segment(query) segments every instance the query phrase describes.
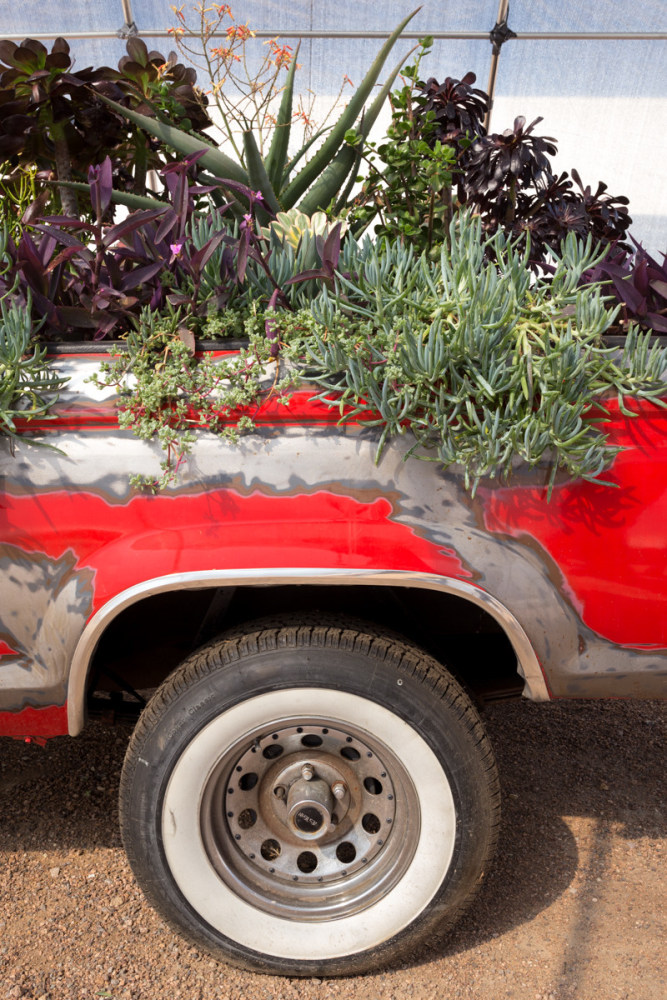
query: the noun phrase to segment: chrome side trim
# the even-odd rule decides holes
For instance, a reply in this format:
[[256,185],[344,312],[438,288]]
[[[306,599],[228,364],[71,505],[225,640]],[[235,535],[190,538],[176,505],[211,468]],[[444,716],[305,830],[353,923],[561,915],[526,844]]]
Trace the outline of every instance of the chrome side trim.
[[493,596],[466,582],[433,574],[386,570],[361,570],[309,568],[253,569],[243,570],[218,570],[205,573],[191,572],[168,575],[140,583],[116,595],[90,619],[77,644],[72,661],[68,680],[67,697],[69,734],[75,737],[84,726],[86,682],[89,664],[99,639],[112,620],[122,611],[140,599],[173,590],[198,589],[215,586],[331,585],[390,586],[433,590],[464,598],[481,607],[497,621],[507,636],[517,656],[518,669],[525,682],[523,695],[533,701],[549,701],[550,697],[542,671],[532,646],[524,630],[512,613]]

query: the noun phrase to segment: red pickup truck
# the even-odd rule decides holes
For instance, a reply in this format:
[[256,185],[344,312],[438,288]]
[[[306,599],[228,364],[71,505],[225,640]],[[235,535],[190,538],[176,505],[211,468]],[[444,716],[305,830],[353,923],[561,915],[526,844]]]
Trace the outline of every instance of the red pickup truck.
[[607,425],[611,441],[622,448],[607,476],[616,486],[558,479],[548,501],[545,470],[517,470],[510,486],[483,482],[473,499],[456,472],[405,457],[410,444],[398,437],[375,464],[375,430],[337,421],[337,414],[301,389],[285,407],[266,401],[255,415],[255,431],[234,444],[203,432],[177,483],[155,497],[130,488],[129,474],[159,469],[160,450],[118,427],[114,395],[87,382],[101,358],[71,351],[53,362],[70,380],[49,421],[31,425],[30,437],[55,448],[3,444],[0,551],[0,735],[39,739],[80,732],[91,714],[138,716],[121,782],[121,819],[127,854],[145,894],[174,928],[216,956],[252,969],[300,976],[360,972],[413,950],[419,940],[449,927],[472,898],[490,863],[499,819],[498,775],[474,702],[523,694],[527,699],[665,697],[667,652],[665,541],[667,534],[667,411],[639,402],[634,419],[612,409]]

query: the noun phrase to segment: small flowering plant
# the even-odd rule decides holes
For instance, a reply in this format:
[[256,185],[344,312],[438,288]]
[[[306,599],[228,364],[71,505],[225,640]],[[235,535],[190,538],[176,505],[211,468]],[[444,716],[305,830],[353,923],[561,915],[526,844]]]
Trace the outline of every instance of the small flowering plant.
[[[199,2],[192,7],[195,16],[193,27],[188,21],[183,6],[172,6],[177,24],[168,30],[181,54],[211,82],[207,95],[220,114],[216,124],[232,146],[238,159],[243,163],[245,155],[241,136],[244,131],[253,131],[260,151],[263,155],[268,138],[277,121],[271,109],[283,86],[282,78],[295,57],[291,46],[280,44],[276,37],[263,42],[264,51],[258,62],[256,51],[247,52],[247,46],[257,34],[248,24],[236,22],[230,5]],[[301,107],[294,112],[296,117],[305,113]]]

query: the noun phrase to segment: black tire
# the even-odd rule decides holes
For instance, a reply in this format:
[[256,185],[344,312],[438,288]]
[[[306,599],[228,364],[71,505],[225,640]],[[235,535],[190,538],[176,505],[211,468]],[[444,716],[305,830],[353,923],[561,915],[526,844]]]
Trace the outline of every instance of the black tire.
[[128,750],[121,783],[121,828],[130,864],[147,898],[173,928],[218,958],[254,971],[301,976],[355,974],[411,956],[424,938],[448,930],[473,897],[491,859],[499,821],[499,790],[493,755],[473,706],[458,684],[438,663],[414,645],[357,624],[271,624],[259,622],[212,644],[190,657],[156,694],[139,721]]

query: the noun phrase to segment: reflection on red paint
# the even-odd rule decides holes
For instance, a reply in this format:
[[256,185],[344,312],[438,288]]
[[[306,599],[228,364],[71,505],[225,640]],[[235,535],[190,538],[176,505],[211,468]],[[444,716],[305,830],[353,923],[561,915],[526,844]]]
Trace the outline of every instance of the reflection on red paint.
[[[128,587],[159,577],[177,573],[264,568],[300,568],[395,569],[463,578],[471,576],[453,552],[441,549],[394,520],[391,502],[383,496],[364,501],[322,490],[291,496],[266,495],[257,491],[245,496],[231,489],[217,489],[187,496],[135,496],[127,503],[114,503],[92,493],[61,490],[26,496],[3,495],[0,501],[0,535],[4,543],[56,559],[71,550],[76,558],[76,569],[94,570],[94,597],[91,615]],[[42,736],[67,733],[66,708],[40,709],[27,708],[17,713],[0,712],[0,735]]]
[[611,471],[602,477],[616,484],[617,488],[579,481],[556,487],[549,503],[544,490],[520,486],[483,491],[486,529],[518,538],[528,536],[538,541],[554,560],[564,578],[565,590],[587,626],[606,638],[624,646],[667,647],[667,567],[665,549],[667,526],[667,413],[649,404],[640,404],[641,419],[625,418],[616,409],[608,425],[611,443],[626,449],[618,455]]
[[122,590],[148,579],[181,572],[234,569],[300,567],[366,569],[396,569],[466,578],[471,576],[454,553],[439,548],[392,519],[392,506],[385,497],[364,501],[322,490],[293,496],[265,495],[257,491],[245,496],[231,490],[219,489],[186,496],[136,496],[127,503],[113,504],[94,494],[57,491],[29,497],[5,495],[0,502],[1,535],[7,543],[57,558],[70,548],[77,556],[77,569],[85,567],[95,570],[94,612]]

